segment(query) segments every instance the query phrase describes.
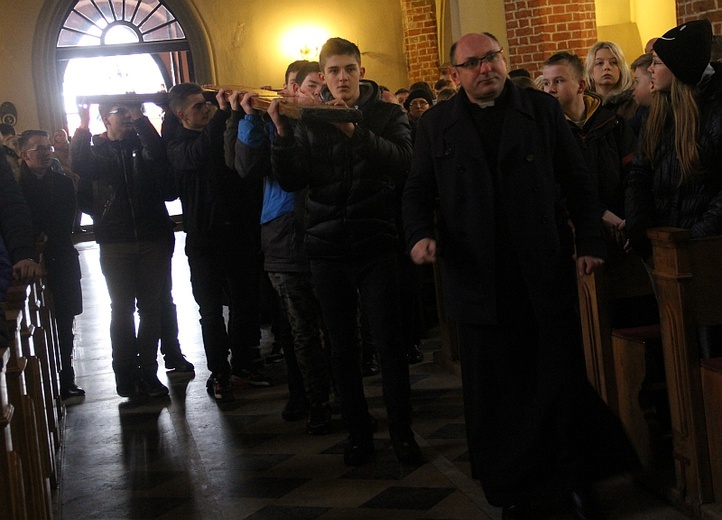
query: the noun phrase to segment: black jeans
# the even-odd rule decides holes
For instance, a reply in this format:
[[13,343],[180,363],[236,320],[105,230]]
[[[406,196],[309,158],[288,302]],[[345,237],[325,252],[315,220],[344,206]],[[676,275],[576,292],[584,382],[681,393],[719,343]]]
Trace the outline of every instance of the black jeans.
[[[306,272],[269,272],[268,276],[280,297],[283,310],[290,326],[293,337],[293,350],[295,354],[295,361],[302,376],[302,380],[305,387],[305,394],[310,403],[317,406],[325,405],[329,401],[330,380],[326,357],[322,348],[320,327],[321,313],[318,302],[314,294],[313,285],[310,274]],[[288,366],[290,388],[292,367]]]
[[[189,262],[193,295],[199,307],[201,329],[208,368],[214,374],[230,374],[232,363],[234,372],[241,369],[252,369],[260,354],[259,278],[260,274],[260,259],[255,252],[221,247],[215,248],[197,248],[186,246],[186,252]],[[223,313],[224,304],[229,308],[228,325],[227,329]],[[228,360],[229,349],[232,355],[231,365]]]
[[[159,240],[121,243],[100,244],[100,265],[106,281],[111,302],[111,321],[110,330],[114,368],[140,365],[143,369],[152,370],[157,369],[157,351],[161,325],[161,302],[167,274],[170,269],[170,256],[168,252],[167,237]],[[137,306],[139,318],[139,325],[136,339],[134,314]]]
[[391,437],[404,437],[410,434],[411,414],[409,376],[406,352],[402,346],[399,333],[399,289],[397,256],[392,253],[384,256],[368,259],[311,259],[311,267],[316,294],[321,305],[330,339],[333,374],[341,397],[343,414],[347,420],[351,436],[369,434],[368,409],[362,382],[361,349],[358,340],[357,302],[360,295],[362,306],[369,322],[374,342],[378,352],[382,376],[383,392]]

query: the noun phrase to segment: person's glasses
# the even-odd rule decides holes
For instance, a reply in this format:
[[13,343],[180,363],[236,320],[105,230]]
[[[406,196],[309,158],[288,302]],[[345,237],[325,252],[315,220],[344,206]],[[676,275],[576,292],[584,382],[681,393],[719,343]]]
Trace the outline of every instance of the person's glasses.
[[481,57],[473,57],[462,63],[458,64],[452,64],[453,67],[458,67],[463,68],[469,70],[476,70],[481,65],[485,62],[490,65],[497,61],[503,51],[503,47],[496,51],[492,51]]
[[420,108],[423,107],[428,107],[429,103],[425,100],[413,100],[408,106]]
[[123,107],[118,107],[114,108],[108,112],[110,115],[114,114],[125,115],[129,113],[130,112],[127,108]]
[[50,145],[51,146],[42,146],[38,145],[33,148],[30,148],[25,151],[28,152],[37,152],[42,154],[49,153],[53,153],[55,150],[54,146]]

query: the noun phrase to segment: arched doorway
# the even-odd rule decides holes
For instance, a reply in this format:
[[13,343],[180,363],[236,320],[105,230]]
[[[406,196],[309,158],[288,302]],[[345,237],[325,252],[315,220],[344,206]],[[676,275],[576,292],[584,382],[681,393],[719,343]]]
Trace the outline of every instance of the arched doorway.
[[[129,93],[152,93],[166,90],[175,84],[194,80],[193,62],[185,32],[171,10],[158,0],[77,0],[67,15],[58,34],[56,59],[65,116],[69,129],[76,128],[78,120],[76,99],[83,96]],[[160,109],[149,103],[145,105],[146,113],[160,129]],[[91,132],[98,133],[104,130],[96,111],[91,106]]]
[[[71,61],[90,58],[108,59],[112,56],[148,55],[157,65],[157,69],[163,77],[162,83],[168,88],[178,82],[199,78],[208,83],[215,82],[214,60],[209,40],[196,7],[188,0],[174,0],[170,9],[166,0],[46,0],[39,15],[33,42],[33,66],[44,73],[33,76],[40,128],[55,129],[65,127],[72,133],[66,113],[66,103],[63,96],[65,75]],[[158,85],[153,91],[160,90],[161,81]],[[91,65],[91,72],[99,72]]]

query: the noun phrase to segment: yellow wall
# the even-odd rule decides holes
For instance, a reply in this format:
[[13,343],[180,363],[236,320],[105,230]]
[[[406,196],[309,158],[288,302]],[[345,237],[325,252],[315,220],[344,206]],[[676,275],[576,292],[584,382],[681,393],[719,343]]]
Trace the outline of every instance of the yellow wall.
[[451,2],[453,33],[453,41],[457,40],[461,36],[468,33],[490,32],[496,36],[503,47],[508,48],[505,15],[504,0],[446,0]]
[[598,40],[610,40],[620,45],[629,64],[644,52],[644,46],[649,39],[659,36],[676,25],[676,5],[675,0],[595,0]]
[[[402,29],[401,10],[399,0],[325,0],[321,3],[284,0],[169,0],[170,7],[186,4],[185,11],[196,13],[212,50],[212,64],[206,67],[211,77],[198,77],[200,82],[239,83],[251,86],[270,85],[280,88],[287,63],[302,56],[285,53],[279,48],[282,35],[292,28],[310,23],[323,29],[313,32],[333,36],[341,36],[356,42],[361,49],[368,77],[394,90],[407,84]],[[4,35],[0,48],[0,68],[3,72],[3,79],[0,83],[0,102],[10,101],[16,105],[18,112],[17,130],[36,127],[49,118],[38,116],[38,98],[48,94],[37,92],[33,75],[48,73],[42,63],[34,62],[34,56],[42,55],[43,49],[33,49],[35,30],[47,30],[42,19],[59,4],[60,0],[24,0],[20,2],[4,2],[0,19],[0,34]],[[611,39],[621,43],[629,62],[641,53],[643,44],[653,36],[658,36],[676,24],[675,0],[596,0],[597,17],[600,39]],[[439,20],[450,21],[453,40],[468,32],[491,31],[507,46],[503,0],[445,0],[437,2],[437,7],[448,4],[449,17],[439,16]]]
[[658,37],[677,25],[675,0],[631,0],[631,12],[632,20],[635,21],[639,29],[642,45],[646,45],[647,41],[654,37]]
[[[285,31],[309,21],[326,29],[328,36],[340,36],[356,42],[362,51],[362,64],[367,68],[367,77],[385,85],[394,90],[407,85],[400,2],[383,0],[303,2],[286,0],[169,0],[170,8],[185,1],[186,11],[198,13],[212,50],[212,70],[215,77],[199,77],[197,81],[240,84],[252,86],[271,85],[278,88],[282,85],[285,68],[289,62],[302,57],[300,52],[294,55],[281,52],[279,42]],[[33,63],[33,36],[36,30],[47,30],[38,25],[38,20],[57,7],[59,0],[23,0],[19,2],[4,2],[0,19],[0,34],[4,35],[0,48],[0,69],[3,73],[0,89],[0,102],[9,101],[16,105],[18,112],[17,130],[36,128],[49,118],[38,116],[38,96],[32,74],[45,74],[43,63]]]
[[[362,51],[362,65],[367,69],[367,77],[388,86],[392,91],[407,84],[403,42],[401,10],[399,1],[377,0],[354,1],[342,0],[325,0],[321,2],[300,2],[296,0],[250,1],[224,0],[190,0],[201,15],[210,37],[216,63],[217,80],[221,83],[231,83],[255,86],[265,85],[282,86],[284,70],[289,62],[302,58],[300,52],[291,53],[280,49],[283,36],[292,29],[306,26],[311,28],[311,40],[322,34],[326,37],[339,36],[357,43]],[[308,59],[319,58],[316,54]]]
[[[32,50],[32,36],[42,0],[25,0],[21,2],[4,2],[0,17],[0,32],[3,36],[0,46],[0,69],[2,73],[0,84],[0,102],[10,101],[16,106],[18,113],[18,119],[16,129],[21,130],[39,127],[38,122],[35,93],[32,87],[33,83]],[[42,74],[44,69],[40,68],[35,73]]]

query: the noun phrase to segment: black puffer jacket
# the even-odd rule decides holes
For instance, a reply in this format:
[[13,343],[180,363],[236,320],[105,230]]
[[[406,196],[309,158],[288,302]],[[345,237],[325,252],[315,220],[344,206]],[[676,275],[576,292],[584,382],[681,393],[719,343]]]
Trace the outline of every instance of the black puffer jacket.
[[95,235],[97,243],[114,243],[156,239],[171,234],[173,223],[169,217],[164,201],[176,198],[163,141],[148,119],[144,117],[132,122],[137,134],[127,139],[112,141],[108,140],[106,134],[92,136],[88,130],[78,129],[71,142],[71,168],[80,176],[78,188],[78,207],[93,218]]
[[722,67],[714,65],[716,72],[698,95],[700,122],[699,150],[702,171],[692,176],[680,186],[681,173],[674,144],[674,121],[670,118],[655,160],[651,163],[643,152],[644,128],[641,134],[629,177],[626,195],[627,232],[635,252],[645,257],[651,253],[651,245],[646,235],[647,230],[652,227],[667,226],[690,229],[693,238],[722,234]]
[[[381,101],[377,84],[363,80],[361,84],[361,96],[357,106],[363,113],[363,120],[359,123],[352,137],[348,138],[331,124],[298,122],[294,137],[277,138],[272,147],[272,167],[280,185],[285,191],[298,191],[308,186],[306,210],[306,251],[309,259],[354,256],[366,257],[389,253],[398,249],[396,218],[397,209],[394,188],[406,177],[410,164],[412,149],[409,122],[401,107]],[[321,97],[330,99],[329,91],[325,87]]]
[[568,118],[572,132],[580,146],[587,166],[597,180],[599,198],[601,205],[601,215],[607,210],[624,219],[624,189],[628,172],[630,168],[636,142],[636,138],[632,130],[623,119],[605,106],[601,106],[601,98],[595,94],[584,93],[587,117],[581,128]]
[[219,109],[201,132],[178,126],[168,140],[168,157],[176,176],[183,208],[183,224],[187,237],[187,245],[194,247],[220,247],[225,248],[259,250],[259,223],[262,199],[262,181],[255,179],[241,179],[234,170],[226,166],[224,156],[224,133],[229,113]]

